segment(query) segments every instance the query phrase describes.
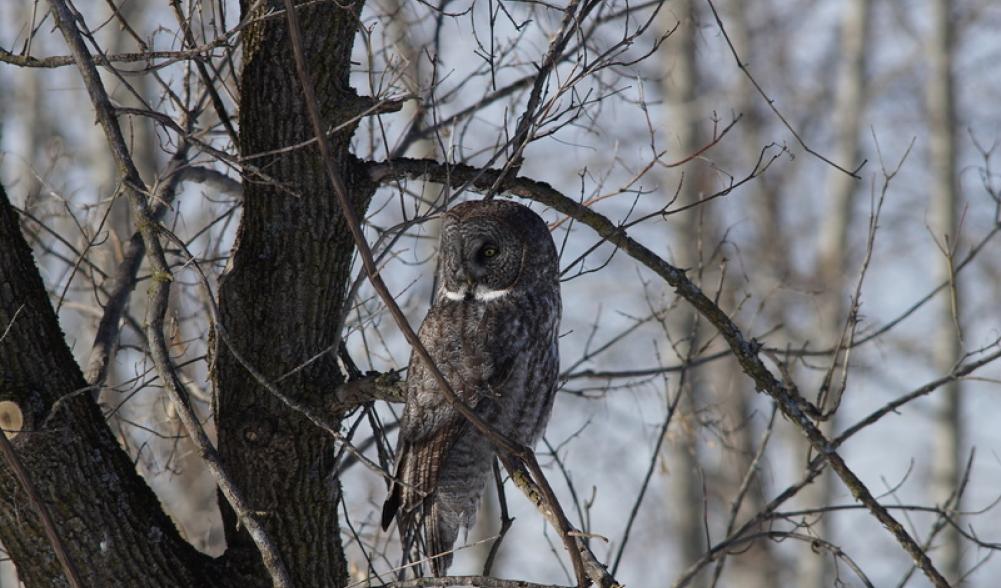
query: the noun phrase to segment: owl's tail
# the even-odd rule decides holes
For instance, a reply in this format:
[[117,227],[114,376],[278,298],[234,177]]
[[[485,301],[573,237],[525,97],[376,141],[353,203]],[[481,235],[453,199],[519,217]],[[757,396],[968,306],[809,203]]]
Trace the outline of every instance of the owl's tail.
[[404,550],[408,551],[416,538],[414,534],[423,528],[423,553],[429,558],[433,574],[438,577],[444,576],[452,561],[452,554],[438,555],[451,551],[464,516],[460,511],[464,506],[468,511],[468,506],[463,504],[457,508],[457,500],[450,488],[433,489],[441,462],[440,453],[423,447],[418,448],[419,455],[415,455],[410,445],[404,444],[400,451],[400,458],[395,477],[404,483],[394,482],[383,505],[381,523],[383,529],[387,530],[394,519],[398,519]]
[[461,527],[470,528],[474,521],[478,505],[492,462],[492,449],[486,441],[478,438],[456,444],[455,437],[463,428],[453,426],[445,428],[419,443],[406,443],[401,447],[396,479],[384,504],[381,523],[386,529],[395,517],[398,521],[405,552],[419,533],[423,539],[422,552],[430,561],[432,571],[435,576],[444,576],[453,559],[451,552]]
[[439,577],[445,576],[453,558],[451,551],[458,537],[459,525],[455,514],[447,511],[439,500],[432,500],[428,514],[424,522],[425,528],[426,554],[431,560],[431,567],[434,576]]

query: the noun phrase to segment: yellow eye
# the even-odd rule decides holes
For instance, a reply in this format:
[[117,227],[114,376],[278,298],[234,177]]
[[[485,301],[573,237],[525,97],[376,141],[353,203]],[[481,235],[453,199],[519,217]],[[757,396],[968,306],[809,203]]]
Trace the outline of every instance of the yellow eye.
[[491,246],[487,246],[483,248],[482,253],[484,257],[489,258],[496,256],[499,252],[498,248]]

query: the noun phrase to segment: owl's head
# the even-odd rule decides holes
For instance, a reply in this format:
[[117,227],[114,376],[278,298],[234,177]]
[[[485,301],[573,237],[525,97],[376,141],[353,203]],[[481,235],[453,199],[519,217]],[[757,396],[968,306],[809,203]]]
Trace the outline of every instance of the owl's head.
[[444,214],[439,253],[439,276],[438,299],[488,301],[500,299],[514,292],[535,291],[539,288],[558,288],[558,269],[556,248],[545,222],[528,208],[513,201],[495,200],[460,203]]

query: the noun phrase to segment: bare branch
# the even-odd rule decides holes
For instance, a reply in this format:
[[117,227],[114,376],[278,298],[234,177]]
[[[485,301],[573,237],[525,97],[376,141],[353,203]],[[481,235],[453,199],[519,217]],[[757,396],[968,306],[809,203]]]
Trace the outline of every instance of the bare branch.
[[[595,230],[598,234],[659,275],[715,327],[727,342],[744,372],[754,380],[757,389],[777,401],[784,415],[798,427],[818,453],[823,455],[848,489],[894,537],[937,588],[946,588],[948,584],[925,553],[905,529],[876,499],[840,456],[833,445],[812,421],[820,412],[795,391],[777,379],[759,358],[760,344],[753,340],[748,341],[726,313],[704,294],[685,274],[627,235],[625,231],[595,211],[586,208],[546,184],[518,177],[509,180],[501,186],[501,190],[542,203],[574,218]],[[381,181],[391,177],[416,177],[444,183],[476,179],[471,185],[476,189],[490,190],[498,172],[463,166],[451,166],[447,169],[433,161],[401,159],[372,165],[369,170],[374,180]]]

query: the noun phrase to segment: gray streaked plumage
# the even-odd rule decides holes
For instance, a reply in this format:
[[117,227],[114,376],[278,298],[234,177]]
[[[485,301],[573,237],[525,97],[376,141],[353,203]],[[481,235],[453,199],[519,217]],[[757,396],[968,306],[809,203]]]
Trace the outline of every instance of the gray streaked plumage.
[[[419,338],[455,392],[497,431],[520,444],[534,445],[545,428],[554,399],[558,373],[558,327],[561,311],[557,251],[544,220],[526,207],[510,201],[494,200],[462,203],[444,214],[439,252],[438,285],[432,306],[419,329]],[[404,484],[394,484],[384,506],[382,522],[385,529],[396,515],[404,537],[413,537],[423,525],[424,553],[429,557],[451,550],[460,528],[472,526],[483,489],[491,473],[494,451],[490,443],[457,412],[440,391],[430,370],[412,353],[407,383],[407,400],[401,424],[396,477]],[[452,561],[451,554],[432,559],[433,574],[443,576]]]

